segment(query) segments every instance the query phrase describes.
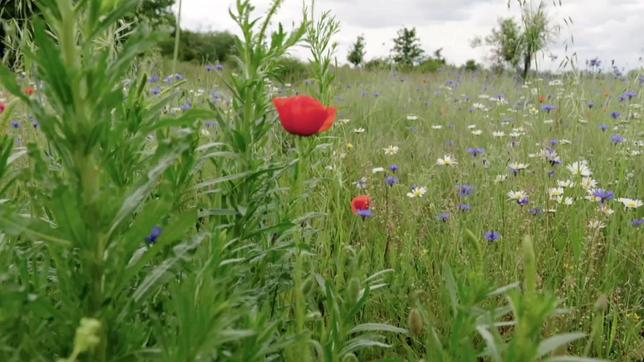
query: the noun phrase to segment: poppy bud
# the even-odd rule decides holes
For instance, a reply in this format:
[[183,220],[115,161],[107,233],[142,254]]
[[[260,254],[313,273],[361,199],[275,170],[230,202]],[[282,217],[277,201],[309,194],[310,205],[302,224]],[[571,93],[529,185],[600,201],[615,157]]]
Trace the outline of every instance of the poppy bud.
[[412,334],[416,336],[420,336],[422,334],[423,328],[423,324],[422,317],[418,309],[414,308],[410,311],[408,318],[408,327]]
[[273,101],[279,115],[280,122],[286,131],[292,134],[303,136],[309,136],[326,131],[332,126],[336,118],[336,108],[326,107],[314,98],[307,96],[294,96],[286,98],[275,98]]

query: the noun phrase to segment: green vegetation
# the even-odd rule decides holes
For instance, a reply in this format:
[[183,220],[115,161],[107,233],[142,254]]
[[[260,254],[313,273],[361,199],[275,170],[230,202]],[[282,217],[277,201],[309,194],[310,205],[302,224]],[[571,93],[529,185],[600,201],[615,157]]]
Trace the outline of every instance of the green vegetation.
[[[517,83],[514,79],[477,68],[473,60],[462,69],[445,66],[435,73],[400,72],[385,60],[366,62],[364,71],[333,65],[338,22],[331,13],[309,16],[289,30],[272,24],[282,2],[275,0],[265,14],[255,13],[250,0],[237,0],[230,12],[241,34],[221,52],[207,38],[182,32],[179,63],[151,55],[166,35],[138,26],[121,42],[114,31],[137,11],[138,0],[59,0],[42,3],[44,20],[33,20],[33,38],[23,43],[24,76],[0,64],[0,361],[413,361],[641,361],[644,357],[642,234],[642,116],[644,105],[641,70],[624,79],[602,74],[572,74]],[[310,94],[337,109],[338,119],[330,129],[310,137],[298,137],[282,129],[274,98]],[[313,62],[304,65],[287,57],[295,45],[307,45]],[[286,115],[304,124],[316,117],[315,109],[293,107]],[[187,41],[210,55],[182,56]],[[351,200],[368,194],[371,203],[357,210]],[[446,63],[438,49],[426,67]]]

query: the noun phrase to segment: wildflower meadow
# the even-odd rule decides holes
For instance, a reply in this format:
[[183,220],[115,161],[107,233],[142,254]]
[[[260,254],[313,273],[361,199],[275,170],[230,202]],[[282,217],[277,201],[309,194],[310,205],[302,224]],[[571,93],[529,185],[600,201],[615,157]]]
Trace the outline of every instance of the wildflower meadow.
[[[229,15],[237,27],[229,61],[180,61],[181,32],[173,33],[174,57],[162,58],[155,49],[163,34],[137,18],[138,0],[41,0],[32,4],[41,11],[29,21],[29,34],[11,33],[18,41],[16,62],[0,64],[0,361],[314,361],[337,362],[362,361],[644,361],[644,206],[643,150],[644,73],[636,70],[626,74],[596,71],[597,63],[556,73],[519,70],[518,74],[444,66],[433,72],[417,71],[413,63],[372,68],[338,66],[335,39],[342,26],[331,12],[319,12],[304,4],[302,21],[278,26],[274,20],[284,2],[273,1],[267,12],[254,11],[253,0],[232,1]],[[284,56],[303,44],[309,53],[306,77],[285,72]],[[431,64],[441,64],[438,51]]]

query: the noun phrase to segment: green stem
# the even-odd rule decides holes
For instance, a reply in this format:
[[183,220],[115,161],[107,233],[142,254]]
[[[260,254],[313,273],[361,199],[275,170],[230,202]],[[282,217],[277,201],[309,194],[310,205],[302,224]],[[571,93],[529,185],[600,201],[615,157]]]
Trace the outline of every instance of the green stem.
[[176,23],[175,28],[175,40],[173,57],[172,68],[172,75],[176,75],[176,67],[178,56],[180,40],[181,27],[180,29],[181,22],[182,2],[182,0],[179,0],[178,10]]

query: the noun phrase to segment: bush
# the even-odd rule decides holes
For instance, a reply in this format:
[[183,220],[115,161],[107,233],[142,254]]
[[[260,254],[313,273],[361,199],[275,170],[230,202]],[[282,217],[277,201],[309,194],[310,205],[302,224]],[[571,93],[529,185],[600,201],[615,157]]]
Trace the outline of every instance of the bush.
[[470,71],[475,71],[479,70],[480,66],[475,60],[471,59],[470,59],[465,63],[464,68],[465,70]]
[[433,73],[440,69],[441,67],[445,66],[445,61],[441,59],[439,59],[429,58],[418,65],[416,69],[418,71],[422,73]]
[[[207,63],[220,62],[225,62],[234,51],[234,35],[226,31],[222,32],[209,32],[203,33],[186,30],[182,30],[180,35],[179,54],[179,60],[191,62]],[[159,47],[162,55],[168,57],[173,57],[175,41],[174,34],[159,43]]]
[[275,74],[278,79],[281,79],[287,82],[293,82],[304,79],[309,77],[310,71],[308,65],[304,63],[297,59],[290,57],[284,57],[279,60],[276,74]]
[[368,70],[377,70],[388,69],[391,65],[389,61],[387,59],[383,58],[375,58],[365,63],[365,69]]

